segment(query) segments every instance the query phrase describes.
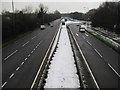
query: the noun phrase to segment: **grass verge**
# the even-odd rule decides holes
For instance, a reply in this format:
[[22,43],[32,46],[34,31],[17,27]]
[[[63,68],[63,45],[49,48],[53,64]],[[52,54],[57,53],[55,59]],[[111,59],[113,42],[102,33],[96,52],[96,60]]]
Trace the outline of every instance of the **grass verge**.
[[110,41],[104,38],[100,35],[93,32],[88,31],[90,34],[94,36],[101,41],[105,43],[105,44],[113,49],[120,54],[120,46],[112,45],[114,44]]

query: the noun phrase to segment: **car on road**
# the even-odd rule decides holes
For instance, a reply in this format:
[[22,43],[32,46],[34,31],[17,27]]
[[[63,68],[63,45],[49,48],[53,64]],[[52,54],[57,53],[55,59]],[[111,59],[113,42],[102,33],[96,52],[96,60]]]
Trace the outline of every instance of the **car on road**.
[[67,18],[65,18],[65,23],[67,20]]
[[65,25],[65,22],[62,22],[62,25]]
[[45,29],[45,25],[43,24],[41,24],[40,27],[41,30],[44,30]]
[[50,25],[50,23],[47,24]]
[[85,28],[81,27],[79,30],[79,32],[85,32]]
[[50,24],[51,27],[53,27],[53,24]]
[[85,32],[85,30],[86,30],[84,25],[80,25],[79,28],[79,32]]

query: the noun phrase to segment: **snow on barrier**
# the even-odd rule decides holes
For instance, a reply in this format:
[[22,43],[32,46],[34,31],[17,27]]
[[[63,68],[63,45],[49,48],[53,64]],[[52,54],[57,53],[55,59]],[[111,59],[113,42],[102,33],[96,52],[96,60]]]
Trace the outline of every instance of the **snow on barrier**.
[[96,32],[91,29],[88,28],[87,31],[100,39],[102,39],[102,42],[103,40],[106,44],[107,42],[107,45],[111,46],[111,47],[120,53],[120,44],[111,39],[100,34]]
[[58,44],[58,48],[57,48],[53,58],[52,59],[51,63],[49,67],[50,69],[48,70],[48,74],[46,80],[46,82],[44,88],[80,88],[80,84],[78,74],[77,76],[77,71],[74,58],[73,55],[72,49],[69,38],[67,30],[65,25],[62,26],[62,27],[60,36]]

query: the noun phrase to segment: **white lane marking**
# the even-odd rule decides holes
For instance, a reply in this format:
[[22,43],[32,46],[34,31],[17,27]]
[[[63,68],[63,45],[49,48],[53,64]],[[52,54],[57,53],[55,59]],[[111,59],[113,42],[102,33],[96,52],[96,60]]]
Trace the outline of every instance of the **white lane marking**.
[[34,47],[37,49],[38,46]]
[[27,56],[30,57],[30,54]]
[[8,77],[11,78],[14,76],[14,73],[10,75],[12,76]]
[[88,34],[85,33],[85,34],[88,38]]
[[32,39],[36,38],[36,37],[35,35]]
[[33,50],[35,51],[35,47]]
[[20,66],[24,64],[24,62],[22,62]]
[[9,55],[5,58],[3,59],[6,60],[18,51],[19,50],[15,50],[14,52]]
[[23,47],[31,41],[27,41],[26,43],[21,46]]
[[77,36],[78,36],[77,32],[76,35]]
[[97,49],[94,49],[98,55],[102,58],[103,57]]
[[25,58],[25,62],[27,59],[29,58]]
[[82,37],[85,39],[85,37],[83,35]]
[[92,45],[88,40],[87,42],[88,44],[92,46]]
[[6,81],[1,87],[3,88],[7,83]]
[[120,79],[120,76],[116,70],[108,63],[109,67],[116,73],[114,74],[118,74],[117,75]]
[[45,61],[45,57],[46,58],[51,46],[52,46],[53,41],[54,43],[55,36],[56,36],[59,31],[60,33],[61,26],[58,31],[54,36],[49,46],[47,51],[41,64],[36,75],[32,84],[30,90],[32,90],[32,88],[33,88],[39,74],[43,65]]
[[15,70],[18,71],[20,67],[19,67]]
[[92,70],[91,70],[89,65],[81,49],[78,44],[78,43],[73,34],[71,30],[71,32],[73,37],[76,43],[81,54],[85,62],[85,64],[86,64],[89,71],[92,77],[94,82],[95,82],[97,89],[100,90],[99,86],[92,72]]
[[31,55],[33,52],[35,51],[31,51]]

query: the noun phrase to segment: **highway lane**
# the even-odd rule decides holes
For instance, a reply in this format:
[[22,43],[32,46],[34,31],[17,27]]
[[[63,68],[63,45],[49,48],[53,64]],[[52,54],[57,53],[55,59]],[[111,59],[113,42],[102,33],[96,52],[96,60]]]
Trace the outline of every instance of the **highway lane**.
[[[119,55],[118,53],[117,55],[116,52],[107,46],[102,44],[104,44],[104,43],[98,40],[93,36],[90,34],[86,32],[84,33],[80,33],[78,30],[78,28],[75,23],[74,25],[72,25],[74,24],[70,25],[70,28],[73,33],[75,37],[78,42],[79,45],[82,50],[84,55],[87,60],[88,64],[89,64],[94,76],[95,77],[97,82],[101,89],[102,88],[118,88],[119,84],[118,86],[119,79],[120,77],[111,69],[107,63],[109,63],[114,66],[115,64],[116,66],[116,72],[118,69],[118,61],[120,56]],[[102,49],[102,53],[101,51]],[[114,52],[115,54],[113,54]]]
[[89,37],[86,37],[87,41],[88,39],[90,43],[91,43],[94,48],[97,48],[98,52],[100,53],[103,58],[103,60],[107,63],[109,63],[116,71],[116,73],[117,71],[120,76],[120,67],[119,62],[120,64],[119,59],[120,61],[120,55],[115,51],[111,48],[106,45],[107,44],[101,43],[101,41],[95,38],[93,38],[95,37],[90,34],[86,32],[88,36],[89,34]]
[[[38,28],[39,29],[35,29],[33,33],[31,30],[28,34],[14,42],[9,44],[9,45],[3,48],[2,50],[4,54],[2,55],[3,60],[8,60],[4,58],[6,58],[10,55],[13,56],[11,54],[15,52],[16,50],[27,42],[29,41],[33,41],[31,40],[34,39],[43,31],[41,30]],[[4,52],[5,52],[6,53],[4,53]]]
[[[12,48],[16,46],[15,50],[19,50],[18,51],[7,59],[8,60],[3,61],[3,67],[2,65],[3,74],[2,72],[3,80],[3,87],[6,88],[30,88],[31,85],[33,81],[38,69],[47,50],[53,37],[58,30],[60,24],[59,20],[57,20],[53,22],[54,27],[49,27],[51,26],[46,27],[46,29],[41,31],[40,29],[34,31],[29,35],[28,35],[17,41],[18,45],[17,47],[15,42],[15,45],[11,45],[4,49],[8,49],[8,51],[8,52],[12,52],[9,49],[10,48]],[[7,50],[6,50],[3,53],[4,55]],[[9,53],[8,55],[10,55]]]

